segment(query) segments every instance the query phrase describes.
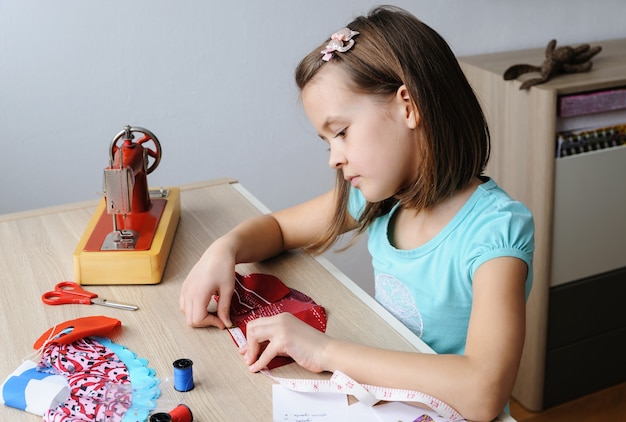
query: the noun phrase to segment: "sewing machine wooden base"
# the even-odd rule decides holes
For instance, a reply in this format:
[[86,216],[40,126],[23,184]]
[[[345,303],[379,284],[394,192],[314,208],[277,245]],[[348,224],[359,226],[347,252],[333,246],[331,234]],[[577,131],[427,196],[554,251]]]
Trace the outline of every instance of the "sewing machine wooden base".
[[95,285],[130,284],[160,284],[180,217],[180,188],[167,188],[169,192],[149,248],[142,250],[94,250],[85,246],[93,242],[92,235],[100,224],[102,219],[113,219],[106,213],[104,197],[99,204],[74,252],[74,261],[75,281],[80,284]]

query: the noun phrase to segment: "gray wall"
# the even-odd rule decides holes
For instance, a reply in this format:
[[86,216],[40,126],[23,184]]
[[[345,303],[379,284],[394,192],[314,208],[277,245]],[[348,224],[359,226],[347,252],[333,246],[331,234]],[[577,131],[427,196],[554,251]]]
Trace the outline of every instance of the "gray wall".
[[[301,109],[292,71],[301,57],[341,26],[378,3],[370,0],[331,1],[277,0],[256,1],[162,0],[0,0],[0,214],[96,198],[102,184],[102,169],[107,165],[109,140],[127,124],[146,127],[157,135],[163,146],[163,160],[149,179],[150,185],[175,185],[227,176],[236,178],[272,210],[286,207],[327,190],[332,185],[333,175],[327,167],[327,146],[317,138]],[[626,37],[626,3],[622,0],[536,0],[520,1],[488,0],[395,1],[444,35],[458,56],[544,46],[553,37],[564,45]],[[328,257],[369,291],[372,287],[367,256],[361,243],[353,252]]]

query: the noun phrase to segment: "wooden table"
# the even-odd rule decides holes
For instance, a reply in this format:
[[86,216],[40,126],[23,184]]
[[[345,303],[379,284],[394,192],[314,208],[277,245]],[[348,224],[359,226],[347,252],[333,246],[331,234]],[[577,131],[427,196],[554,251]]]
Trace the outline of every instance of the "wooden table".
[[[68,320],[91,315],[104,315],[122,320],[122,328],[113,333],[111,339],[146,359],[162,380],[173,379],[172,363],[181,357],[193,360],[194,389],[185,393],[175,392],[172,382],[162,382],[163,399],[182,396],[198,421],[272,421],[272,380],[264,375],[249,373],[227,331],[210,328],[196,329],[188,327],[178,307],[180,287],[187,274],[211,242],[244,219],[269,211],[233,179],[223,179],[181,187],[182,208],[180,221],[162,282],[156,285],[85,286],[89,290],[108,300],[138,305],[139,311],[126,311],[98,306],[74,305],[48,306],[41,302],[40,296],[61,280],[71,280],[73,269],[72,253],[96,207],[96,201],[5,215],[0,215],[0,279],[2,290],[0,317],[0,336],[3,340],[0,376],[2,380],[17,368],[25,357],[33,353],[33,342],[50,327]],[[257,272],[275,275],[288,285],[309,295],[327,310],[328,316],[327,333],[336,338],[404,351],[433,352],[425,344],[324,258],[316,259],[298,252],[290,252],[265,262],[238,266],[237,271],[243,274]],[[41,418],[26,412],[0,405],[0,420],[35,421]],[[293,364],[272,371],[279,376],[309,378],[316,376]]]

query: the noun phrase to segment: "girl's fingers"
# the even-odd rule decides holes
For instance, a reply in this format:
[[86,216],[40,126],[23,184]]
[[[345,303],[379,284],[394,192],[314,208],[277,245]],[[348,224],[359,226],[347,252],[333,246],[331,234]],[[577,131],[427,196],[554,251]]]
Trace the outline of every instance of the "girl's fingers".
[[222,322],[223,322],[224,326],[229,328],[233,326],[230,316],[230,311],[231,301],[234,290],[234,286],[228,286],[221,289],[219,293],[219,299],[217,303],[217,315]]

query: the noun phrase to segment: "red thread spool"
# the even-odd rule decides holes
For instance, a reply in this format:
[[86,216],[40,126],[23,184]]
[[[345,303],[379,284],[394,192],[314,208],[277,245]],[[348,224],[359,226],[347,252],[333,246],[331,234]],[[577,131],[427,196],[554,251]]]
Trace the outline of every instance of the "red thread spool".
[[191,411],[187,405],[181,404],[175,408],[168,413],[163,412],[154,414],[150,416],[150,422],[193,422],[193,416]]

